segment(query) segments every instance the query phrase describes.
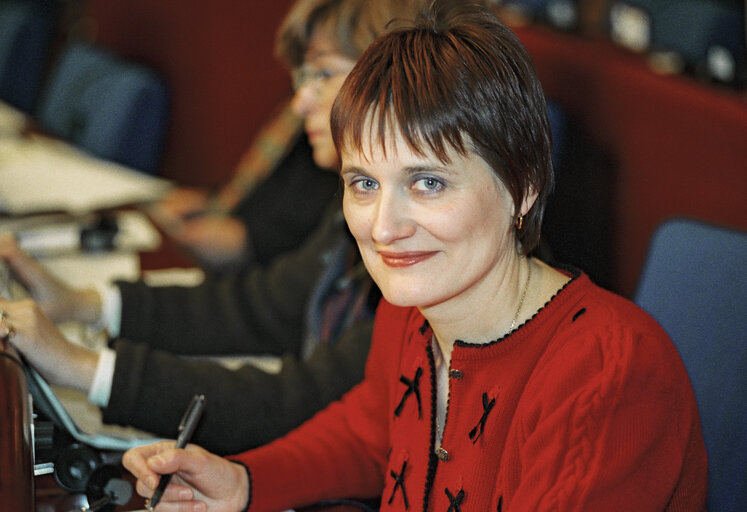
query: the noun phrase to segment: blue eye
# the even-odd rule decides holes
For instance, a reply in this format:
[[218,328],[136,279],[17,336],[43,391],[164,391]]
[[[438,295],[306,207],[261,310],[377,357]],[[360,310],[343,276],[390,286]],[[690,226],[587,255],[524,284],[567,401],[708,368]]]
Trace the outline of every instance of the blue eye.
[[423,180],[423,182],[426,188],[431,189],[435,189],[439,187],[440,183],[439,181],[432,178],[427,178]]
[[414,187],[416,190],[428,192],[437,191],[441,190],[444,186],[442,181],[433,177],[423,177],[416,180],[414,184]]
[[359,192],[369,192],[374,190],[378,188],[378,184],[375,180],[368,178],[361,178],[352,182],[351,185],[352,188]]
[[365,179],[360,181],[360,185],[362,189],[368,190],[372,190],[376,188],[376,183],[374,180],[370,179]]

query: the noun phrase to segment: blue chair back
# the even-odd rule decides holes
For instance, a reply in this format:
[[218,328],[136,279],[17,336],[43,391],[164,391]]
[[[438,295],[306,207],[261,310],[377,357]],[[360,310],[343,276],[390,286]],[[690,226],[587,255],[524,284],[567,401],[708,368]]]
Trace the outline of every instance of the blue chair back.
[[157,173],[169,115],[169,100],[166,86],[163,80],[151,70],[119,58],[95,46],[77,43],[65,48],[44,93],[36,115],[38,121],[44,129],[96,155],[148,173]]
[[55,24],[55,10],[32,2],[0,1],[0,99],[27,113],[32,112],[39,95],[50,56]]
[[668,333],[679,351],[691,380],[698,403],[709,462],[708,511],[734,512],[747,510],[747,369],[747,234],[686,219],[673,219],[663,223],[654,234],[634,300],[654,317]]

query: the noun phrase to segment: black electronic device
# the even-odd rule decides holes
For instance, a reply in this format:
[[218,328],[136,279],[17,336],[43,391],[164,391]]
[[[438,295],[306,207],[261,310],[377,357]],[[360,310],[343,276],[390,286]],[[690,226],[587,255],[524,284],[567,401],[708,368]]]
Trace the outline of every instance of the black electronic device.
[[80,246],[83,251],[88,252],[97,252],[114,250],[116,237],[119,232],[119,226],[116,217],[112,215],[100,215],[93,223],[81,228],[80,239]]

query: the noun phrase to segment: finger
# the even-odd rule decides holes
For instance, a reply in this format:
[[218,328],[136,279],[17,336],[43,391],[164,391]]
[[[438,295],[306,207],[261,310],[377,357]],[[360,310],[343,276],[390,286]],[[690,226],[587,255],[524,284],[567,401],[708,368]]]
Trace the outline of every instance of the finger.
[[11,300],[0,298],[0,310],[5,313],[1,316],[7,319],[12,318],[18,318],[24,316],[24,312],[28,311],[35,306],[34,300],[29,298],[25,298],[17,300]]
[[[177,479],[172,479],[164,491],[158,504],[154,510],[157,512],[166,512],[170,510],[187,511],[205,511],[206,507],[205,503],[200,501],[195,501],[195,492],[191,487],[178,483]],[[136,490],[140,496],[150,499],[154,492],[141,482],[136,486]]]
[[195,225],[195,221],[193,220],[186,223],[182,224],[182,229],[174,234],[174,238],[177,242],[188,245],[194,245],[194,244],[202,241],[204,237],[203,231],[199,225]]
[[0,236],[0,258],[7,259],[11,259],[18,255],[21,251],[17,240],[13,234],[7,233],[2,233]]
[[123,466],[139,480],[147,489],[154,490],[158,484],[160,478],[160,474],[148,465],[147,460],[159,452],[172,448],[174,443],[170,441],[162,441],[133,448],[125,452],[122,459]]
[[155,507],[154,512],[207,512],[207,506],[204,502],[198,501],[182,501],[176,502],[160,501],[158,505]]
[[6,320],[0,324],[0,340],[5,341],[11,341],[15,338],[16,334],[16,330],[14,326],[9,324]]
[[195,460],[193,454],[183,449],[175,449],[173,441],[168,448],[161,450],[147,458],[146,463],[151,470],[161,475],[175,473],[179,471],[190,471],[191,468],[199,466]]
[[145,462],[146,458],[139,448],[134,448],[125,452],[122,459],[122,464],[126,470],[130,472],[137,480],[136,488],[139,494],[144,495],[151,495],[156,486],[159,476],[149,468]]
[[195,492],[193,488],[189,486],[179,482],[177,478],[172,478],[170,481],[163,494],[161,500],[165,502],[181,502],[194,500],[195,496]]
[[7,250],[14,250],[14,246],[17,246],[15,236],[11,233],[5,233],[0,233],[0,254],[4,254]]
[[[190,501],[194,499],[194,490],[189,486],[179,483],[176,479],[172,478],[165,490],[161,498],[161,501],[166,502]],[[139,479],[136,483],[136,492],[141,496],[145,498],[151,498],[155,490]]]
[[3,342],[12,340],[17,335],[17,331],[10,319],[11,315],[10,311],[15,307],[12,302],[6,301],[0,298],[0,338]]
[[138,478],[135,485],[135,490],[138,495],[145,498],[150,498],[153,494],[156,489],[152,488],[142,480]]
[[46,280],[51,278],[42,265],[20,248],[14,238],[9,238],[4,235],[0,235],[0,259],[7,261],[13,272],[15,278],[25,285],[29,285],[42,279]]
[[175,449],[172,444],[171,448],[155,454],[146,461],[151,469],[158,474],[178,474],[181,478],[179,483],[187,483],[199,489],[206,476],[214,476],[214,472],[221,472],[223,464],[227,463],[225,459],[215,456],[196,444],[189,444],[183,449]]

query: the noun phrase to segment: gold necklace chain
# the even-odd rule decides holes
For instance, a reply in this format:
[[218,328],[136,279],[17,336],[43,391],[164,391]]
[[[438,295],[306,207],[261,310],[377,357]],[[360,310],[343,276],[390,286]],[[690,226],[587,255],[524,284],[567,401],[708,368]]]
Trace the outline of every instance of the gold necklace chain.
[[[509,332],[514,329],[516,322],[521,311],[525,300],[531,279],[532,267],[531,262],[528,261],[528,270],[527,277],[518,306],[513,318]],[[432,333],[431,342],[434,353],[434,364],[437,372],[443,371],[442,366],[445,362],[437,340],[434,333]],[[438,452],[438,447],[440,447],[443,434],[443,427],[441,419],[438,413],[436,415],[436,452]]]
[[[513,318],[509,332],[514,329],[515,325],[524,303],[531,279],[532,267],[531,262],[528,261],[528,270],[527,277],[518,306]],[[440,347],[436,338],[435,333],[432,333],[431,342],[434,354],[434,363],[437,373],[445,362]],[[436,448],[440,447],[443,434],[443,427],[441,419],[438,413],[436,415]]]
[[513,330],[515,326],[522,308],[527,292],[530,283],[532,267],[531,263],[527,259],[528,266],[528,270],[527,277],[523,291],[517,308],[511,323],[509,331]]

